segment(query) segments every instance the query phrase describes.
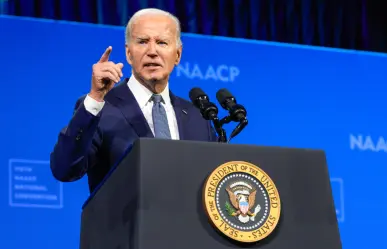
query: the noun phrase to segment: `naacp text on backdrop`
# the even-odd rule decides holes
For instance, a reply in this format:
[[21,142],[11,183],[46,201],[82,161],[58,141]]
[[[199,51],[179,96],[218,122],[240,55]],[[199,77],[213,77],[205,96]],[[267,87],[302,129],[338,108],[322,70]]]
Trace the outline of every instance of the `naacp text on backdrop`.
[[376,137],[372,137],[368,135],[364,135],[360,134],[356,135],[350,134],[349,139],[350,145],[350,149],[353,150],[367,151],[380,152],[387,152],[387,147],[386,140],[381,136]]
[[222,65],[215,66],[213,65],[209,65],[205,66],[193,63],[183,62],[176,67],[176,77],[185,77],[189,79],[206,80],[211,80],[225,82],[234,82],[237,76],[239,76],[240,72],[239,68],[234,66]]

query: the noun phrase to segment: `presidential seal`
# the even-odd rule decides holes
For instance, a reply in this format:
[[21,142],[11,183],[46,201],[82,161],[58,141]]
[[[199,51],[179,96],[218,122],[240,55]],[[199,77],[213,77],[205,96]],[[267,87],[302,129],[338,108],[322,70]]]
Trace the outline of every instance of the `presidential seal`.
[[272,179],[260,168],[250,163],[241,161],[233,161],[221,165],[212,172],[205,183],[203,194],[204,203],[204,207],[211,222],[220,232],[232,239],[241,242],[257,242],[267,237],[273,232],[277,225],[280,217],[281,205],[278,191]]

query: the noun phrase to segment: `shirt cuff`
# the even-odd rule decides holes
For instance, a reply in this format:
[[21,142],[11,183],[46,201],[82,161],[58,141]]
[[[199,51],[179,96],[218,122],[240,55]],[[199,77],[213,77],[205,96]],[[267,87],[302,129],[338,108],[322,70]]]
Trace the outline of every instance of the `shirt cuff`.
[[98,114],[102,109],[105,103],[104,101],[102,102],[97,101],[89,96],[90,95],[87,95],[84,101],[84,105],[86,110],[95,116],[99,115]]

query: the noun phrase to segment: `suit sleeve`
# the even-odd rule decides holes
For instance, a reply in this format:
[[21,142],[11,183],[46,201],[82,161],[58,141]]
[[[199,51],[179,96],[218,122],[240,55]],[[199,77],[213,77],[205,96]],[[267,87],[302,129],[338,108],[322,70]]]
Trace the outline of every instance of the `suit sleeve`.
[[85,97],[82,97],[77,101],[72,119],[66,127],[60,131],[57,141],[50,156],[50,167],[53,175],[58,181],[67,182],[76,181],[84,176],[90,167],[92,167],[96,159],[97,153],[102,143],[102,136],[101,132],[98,128],[101,113],[94,115],[85,109],[84,102]]

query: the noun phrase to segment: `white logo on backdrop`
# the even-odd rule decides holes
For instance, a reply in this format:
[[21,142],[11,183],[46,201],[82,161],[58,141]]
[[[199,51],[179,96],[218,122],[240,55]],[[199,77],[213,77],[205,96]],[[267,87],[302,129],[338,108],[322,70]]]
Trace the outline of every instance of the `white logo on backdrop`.
[[50,171],[49,161],[42,161],[18,159],[9,159],[9,205],[13,207],[42,208],[53,208],[58,209],[63,208],[63,186],[62,182],[56,181],[53,177]]
[[344,190],[343,179],[341,178],[331,178],[331,183],[334,199],[336,211],[336,214],[338,222],[344,222],[345,217],[344,212]]
[[368,135],[364,135],[360,134],[356,135],[350,134],[349,138],[350,146],[351,150],[355,150],[368,151],[378,152],[382,151],[383,152],[387,152],[387,146],[386,141],[382,136],[376,137],[372,137]]
[[216,65],[218,66],[211,65],[205,66],[197,64],[192,64],[188,62],[185,62],[180,64],[175,68],[177,77],[186,77],[190,79],[207,80],[211,80],[225,82],[234,82],[236,78],[240,73],[239,67],[224,65]]

